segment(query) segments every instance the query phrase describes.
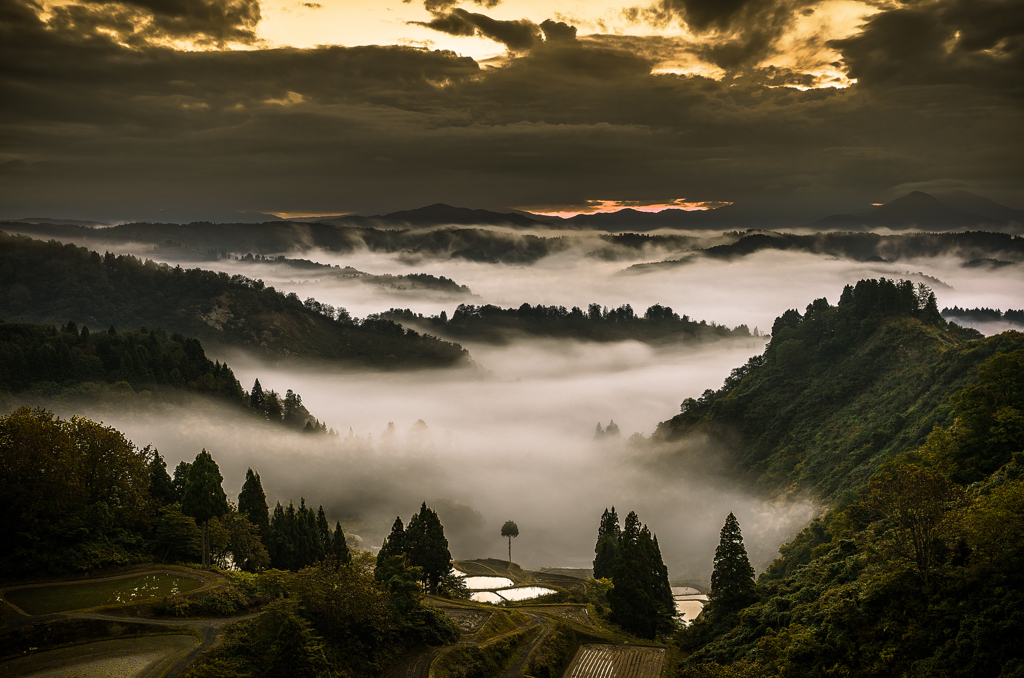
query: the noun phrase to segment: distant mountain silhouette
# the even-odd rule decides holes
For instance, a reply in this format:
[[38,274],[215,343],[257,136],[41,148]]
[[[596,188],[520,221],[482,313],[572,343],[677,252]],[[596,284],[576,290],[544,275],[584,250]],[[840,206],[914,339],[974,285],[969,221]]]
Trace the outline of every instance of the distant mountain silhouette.
[[819,228],[857,230],[865,228],[886,227],[895,229],[916,228],[932,231],[976,228],[980,226],[1005,226],[1011,222],[1024,223],[1024,212],[1003,206],[988,199],[963,191],[945,194],[947,200],[943,201],[927,193],[915,191],[870,211],[859,214],[839,214],[827,216],[815,222],[814,226]]

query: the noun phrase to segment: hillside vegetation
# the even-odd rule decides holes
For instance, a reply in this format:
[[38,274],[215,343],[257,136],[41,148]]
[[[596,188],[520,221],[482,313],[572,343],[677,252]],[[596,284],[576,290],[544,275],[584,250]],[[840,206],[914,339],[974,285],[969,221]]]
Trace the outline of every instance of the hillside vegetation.
[[256,280],[198,269],[184,269],[126,256],[102,255],[84,248],[0,233],[0,313],[6,321],[62,323],[70,319],[92,328],[153,326],[201,339],[206,343],[244,348],[270,355],[329,359],[382,368],[449,366],[466,362],[468,355],[460,346],[408,330],[387,320],[351,321],[346,311],[308,299],[304,303],[294,294],[285,295]]
[[707,435],[727,449],[741,473],[767,495],[811,493],[829,500],[863,484],[883,461],[922,444],[934,427],[950,424],[950,396],[976,380],[978,366],[993,355],[1024,348],[1024,334],[1008,333],[988,338],[943,320],[935,307],[933,294],[925,288],[882,279],[862,281],[846,288],[836,307],[819,298],[802,313],[790,309],[775,321],[770,344],[763,353],[733,371],[722,388],[683,402],[680,414],[659,425],[653,439],[672,444],[692,435]]
[[1019,642],[1024,626],[1020,613],[1024,591],[1024,334],[1012,331],[987,339],[943,322],[927,290],[879,279],[847,288],[838,307],[816,300],[803,315],[791,310],[778,319],[767,352],[734,372],[722,390],[683,403],[683,413],[660,427],[658,437],[669,443],[700,432],[732,448],[742,471],[768,493],[813,492],[831,500],[832,508],[779,550],[781,555],[759,579],[753,602],[739,610],[724,610],[711,603],[693,625],[679,634],[678,643],[684,654],[679,677],[846,676],[1024,676],[1024,653]]
[[525,303],[517,308],[503,308],[489,304],[481,306],[460,304],[449,320],[445,311],[437,316],[425,317],[408,309],[391,309],[378,317],[434,332],[445,338],[502,344],[516,338],[529,337],[567,338],[601,342],[634,340],[654,344],[663,344],[683,341],[710,340],[751,336],[748,327],[742,324],[734,329],[701,320],[696,321],[659,304],[649,307],[643,315],[638,315],[629,304],[610,309],[591,303],[586,310],[576,307],[532,305]]

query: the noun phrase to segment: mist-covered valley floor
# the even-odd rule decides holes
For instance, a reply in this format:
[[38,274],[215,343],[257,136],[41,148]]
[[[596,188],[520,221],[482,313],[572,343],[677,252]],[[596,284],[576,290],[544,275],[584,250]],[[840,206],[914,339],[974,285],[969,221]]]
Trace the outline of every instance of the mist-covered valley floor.
[[[728,373],[764,349],[765,338],[750,337],[655,347],[635,342],[593,343],[565,340],[520,339],[502,347],[463,341],[475,364],[471,368],[381,373],[298,359],[270,361],[236,349],[208,349],[209,357],[227,361],[246,390],[258,377],[264,389],[299,392],[308,410],[339,433],[339,437],[301,435],[259,424],[218,405],[178,409],[160,418],[103,413],[104,422],[125,432],[137,445],[156,445],[171,467],[206,447],[221,465],[229,495],[238,493],[248,465],[260,471],[270,501],[323,504],[331,521],[338,520],[369,547],[379,546],[396,515],[409,516],[424,500],[438,509],[455,558],[500,557],[506,545],[498,532],[504,520],[516,520],[522,533],[513,544],[513,558],[525,567],[586,567],[591,563],[598,520],[605,507],[636,511],[657,535],[673,580],[708,580],[723,518],[732,510],[739,518],[752,561],[759,572],[777,555],[777,549],[823,508],[809,498],[773,503],[730,481],[730,460],[719,450],[697,446],[668,465],[655,447],[628,440],[635,432],[648,437],[658,423],[677,414],[681,401],[720,387]],[[461,259],[359,251],[349,254],[307,250],[280,254],[379,275],[422,273],[446,277],[473,290],[471,295],[362,284],[352,279],[272,262],[247,263],[227,258],[199,266],[260,279],[280,290],[345,308],[357,318],[396,307],[427,315],[453,312],[460,302],[518,308],[521,303],[586,307],[591,302],[612,308],[629,303],[639,315],[651,304],[663,304],[698,321],[770,331],[774,319],[788,308],[801,309],[820,296],[835,304],[844,286],[865,278],[904,278],[930,285],[942,306],[1024,307],[1024,282],[1013,267],[966,268],[954,257],[888,262],[860,262],[795,252],[765,251],[732,262],[710,259],[638,273],[625,270],[632,264],[668,258],[671,252],[642,250],[610,260],[588,255],[594,250],[573,246],[528,265],[481,263]],[[595,440],[595,426],[615,420],[621,436]]]

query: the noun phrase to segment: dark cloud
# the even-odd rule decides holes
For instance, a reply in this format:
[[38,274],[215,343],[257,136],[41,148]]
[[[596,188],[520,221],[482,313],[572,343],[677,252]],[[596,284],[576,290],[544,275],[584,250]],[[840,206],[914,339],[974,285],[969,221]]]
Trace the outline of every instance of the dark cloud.
[[[32,4],[0,0],[0,173],[0,218],[46,215],[73,218],[201,218],[204,210],[378,212],[439,202],[477,207],[524,204],[573,204],[600,198],[723,200],[768,211],[801,204],[813,217],[840,211],[902,185],[944,181],[1011,202],[1024,202],[1019,80],[1011,81],[1017,41],[980,10],[952,23],[965,6],[950,2],[907,23],[872,17],[861,35],[839,44],[845,65],[862,80],[850,89],[796,91],[785,86],[806,84],[800,73],[781,69],[753,70],[724,81],[651,72],[656,60],[680,46],[641,38],[544,42],[532,32],[531,49],[499,67],[485,69],[454,53],[399,47],[372,47],[181,52],[143,42],[128,49],[78,16],[45,24]],[[953,26],[972,39],[970,49],[946,38]],[[897,44],[912,30],[923,36],[908,48]]]
[[847,39],[831,41],[829,45],[841,52],[849,76],[869,86],[904,84],[940,84],[989,85],[1019,96],[1024,93],[1024,83],[1020,76],[1024,69],[1024,2],[994,2],[990,0],[948,1],[883,11],[869,18],[860,33]]
[[[453,8],[460,4],[462,0],[424,0],[423,4],[426,10],[435,15],[447,14]],[[500,4],[502,0],[472,0],[478,5],[488,8],[493,8]],[[404,3],[409,4],[415,0],[403,0]]]
[[577,28],[564,22],[557,22],[549,19],[541,22],[540,27],[547,41],[572,41],[576,39],[577,32]]
[[704,60],[728,71],[733,72],[748,68],[773,55],[778,41],[793,23],[797,15],[814,11],[807,6],[816,4],[816,0],[662,0],[656,5],[645,7],[632,7],[623,11],[626,18],[632,21],[664,26],[678,20],[683,22],[691,29],[707,39],[696,51]]
[[477,34],[504,44],[510,51],[525,51],[532,48],[541,41],[541,28],[528,20],[496,20],[485,15],[477,13],[472,13],[462,9],[454,9],[450,14],[435,17],[431,22],[412,22],[436,30],[458,36],[471,36]]

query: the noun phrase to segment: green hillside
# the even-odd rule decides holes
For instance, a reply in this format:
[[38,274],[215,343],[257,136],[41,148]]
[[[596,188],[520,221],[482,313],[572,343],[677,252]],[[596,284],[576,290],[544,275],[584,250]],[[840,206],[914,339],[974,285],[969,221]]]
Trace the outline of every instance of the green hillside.
[[294,294],[285,295],[256,280],[198,269],[186,270],[128,256],[102,255],[84,248],[0,233],[0,315],[9,322],[64,323],[70,319],[94,329],[114,327],[157,327],[201,339],[205,343],[245,348],[270,355],[329,359],[382,368],[441,367],[465,363],[468,353],[456,344],[402,329],[399,325],[386,320],[352,321],[346,311],[308,299],[304,303]]
[[1024,649],[1018,641],[1024,632],[1024,529],[1024,333],[1008,332],[987,339],[943,322],[928,291],[880,279],[848,287],[837,307],[816,300],[803,315],[791,310],[778,319],[767,352],[734,372],[723,389],[683,403],[683,413],[659,427],[658,439],[670,444],[692,434],[707,434],[732,450],[740,470],[766,493],[810,492],[830,501],[831,508],[796,537],[757,582],[756,600],[742,609],[726,609],[712,600],[699,619],[676,637],[683,656],[677,674],[680,678],[816,676],[875,677],[1024,676]]
[[727,449],[740,472],[765,495],[810,493],[827,499],[863,484],[883,461],[920,445],[935,426],[948,424],[951,411],[950,396],[976,380],[977,366],[993,355],[1024,347],[1024,334],[1007,332],[984,340],[979,333],[946,323],[928,300],[930,292],[917,290],[909,283],[884,280],[865,280],[847,289],[835,307],[822,298],[811,303],[803,314],[791,309],[776,320],[768,348],[734,371],[721,389],[682,403],[681,413],[660,425],[653,438],[669,444],[695,433],[708,434]]

